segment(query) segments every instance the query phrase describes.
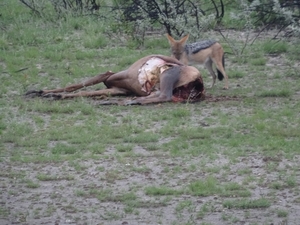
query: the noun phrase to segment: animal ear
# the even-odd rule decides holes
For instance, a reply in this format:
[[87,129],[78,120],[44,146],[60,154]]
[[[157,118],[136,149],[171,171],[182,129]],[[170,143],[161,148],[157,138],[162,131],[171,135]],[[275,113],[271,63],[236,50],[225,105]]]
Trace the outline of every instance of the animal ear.
[[189,37],[189,34],[188,34],[182,38],[179,42],[183,45],[185,44]]
[[168,40],[171,45],[175,43],[176,41],[174,38],[167,33],[165,36],[166,36]]

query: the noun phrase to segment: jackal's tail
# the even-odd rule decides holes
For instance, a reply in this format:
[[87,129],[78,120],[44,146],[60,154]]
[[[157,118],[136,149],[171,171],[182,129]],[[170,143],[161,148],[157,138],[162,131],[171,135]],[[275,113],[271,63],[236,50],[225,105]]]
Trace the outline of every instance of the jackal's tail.
[[[218,78],[221,82],[224,78],[224,75],[217,69]],[[222,64],[225,71],[225,60],[224,55],[223,53],[222,60]]]

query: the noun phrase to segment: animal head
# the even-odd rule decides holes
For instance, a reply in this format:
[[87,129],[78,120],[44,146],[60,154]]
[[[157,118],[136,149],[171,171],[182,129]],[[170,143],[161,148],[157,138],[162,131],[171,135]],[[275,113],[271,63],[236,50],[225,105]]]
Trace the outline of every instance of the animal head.
[[189,36],[189,35],[184,36],[183,38],[179,40],[175,40],[173,37],[168,34],[166,34],[166,36],[168,39],[171,49],[172,57],[174,57],[178,60],[180,60],[185,50],[186,41],[188,40]]

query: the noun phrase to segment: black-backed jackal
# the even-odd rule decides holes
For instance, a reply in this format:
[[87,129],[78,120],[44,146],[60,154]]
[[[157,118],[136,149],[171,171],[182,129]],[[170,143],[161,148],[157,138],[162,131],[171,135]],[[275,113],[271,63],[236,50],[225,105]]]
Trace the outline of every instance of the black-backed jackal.
[[201,64],[205,64],[206,68],[208,69],[210,73],[213,78],[212,87],[214,86],[216,79],[216,75],[212,67],[213,62],[216,66],[217,71],[219,80],[223,80],[225,77],[225,82],[224,89],[228,89],[228,77],[225,72],[224,65],[224,52],[223,48],[220,43],[210,40],[206,40],[198,42],[187,44],[185,43],[188,39],[189,35],[187,35],[180,40],[176,40],[168,34],[167,35],[171,48],[172,56],[179,60],[187,66],[190,62],[197,62]]

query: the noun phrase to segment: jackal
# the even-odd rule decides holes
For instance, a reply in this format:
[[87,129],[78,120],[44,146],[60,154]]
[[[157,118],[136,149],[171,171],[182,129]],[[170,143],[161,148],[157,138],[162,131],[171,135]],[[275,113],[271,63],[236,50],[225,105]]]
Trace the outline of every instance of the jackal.
[[208,69],[210,73],[213,78],[212,87],[214,86],[216,79],[216,75],[212,67],[213,62],[215,64],[217,71],[219,80],[223,80],[225,77],[225,82],[224,89],[228,89],[228,77],[225,72],[224,65],[225,65],[224,56],[224,52],[223,48],[220,43],[212,40],[206,40],[198,42],[187,44],[186,43],[188,39],[189,35],[184,36],[181,40],[176,40],[168,34],[166,35],[168,39],[171,47],[172,56],[179,60],[187,66],[190,62],[197,62],[201,64],[205,64],[206,68]]

